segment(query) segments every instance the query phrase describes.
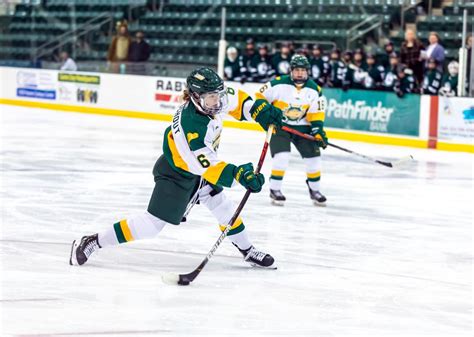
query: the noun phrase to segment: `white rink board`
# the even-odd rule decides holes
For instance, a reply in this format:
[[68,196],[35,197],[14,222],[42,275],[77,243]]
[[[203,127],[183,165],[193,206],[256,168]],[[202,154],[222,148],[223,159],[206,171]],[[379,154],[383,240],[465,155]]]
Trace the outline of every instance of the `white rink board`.
[[[224,243],[198,279],[189,288],[164,285],[159,277],[166,272],[189,272],[200,262],[218,236],[217,226],[207,210],[196,206],[185,224],[164,229],[158,238],[100,251],[87,265],[79,268],[67,265],[70,243],[75,238],[104,229],[126,216],[145,209],[153,186],[152,166],[161,152],[162,135],[167,123],[144,120],[38,110],[0,105],[1,215],[0,220],[1,336],[385,336],[472,336],[472,291],[473,156],[466,154],[337,141],[343,146],[390,161],[411,153],[417,161],[398,171],[367,163],[333,149],[324,151],[323,191],[328,197],[328,208],[316,208],[310,203],[305,185],[302,161],[294,153],[284,183],[287,205],[282,208],[270,207],[267,186],[261,194],[252,195],[243,213],[244,220],[256,246],[275,255],[278,271],[256,270],[247,267],[229,242]],[[221,158],[235,163],[256,162],[264,137],[263,133],[227,128],[223,134],[220,150]],[[243,196],[243,188],[225,191],[236,202]],[[268,156],[263,171],[268,178],[271,160]]]
[[[67,72],[51,70],[0,67],[0,99],[21,100],[62,105],[116,110],[164,115],[172,115],[181,104],[179,98],[182,93],[185,79],[180,78],[126,75],[102,73]],[[407,137],[413,139],[428,140],[429,114],[429,99],[421,99],[419,137]],[[242,89],[253,96],[263,84],[253,83],[226,82],[228,86]],[[49,91],[55,98],[43,98],[19,96],[18,89],[34,91]],[[78,90],[83,91],[92,91],[97,95],[97,99],[93,101],[76,98]],[[377,136],[398,136],[393,134],[371,132],[367,134]],[[77,77],[76,81],[67,81],[59,79],[66,76]],[[99,78],[99,84],[91,84],[86,81],[95,78]],[[340,129],[335,130],[350,132],[354,130]],[[226,116],[228,120],[233,120],[230,116]],[[367,133],[358,131],[359,135]]]

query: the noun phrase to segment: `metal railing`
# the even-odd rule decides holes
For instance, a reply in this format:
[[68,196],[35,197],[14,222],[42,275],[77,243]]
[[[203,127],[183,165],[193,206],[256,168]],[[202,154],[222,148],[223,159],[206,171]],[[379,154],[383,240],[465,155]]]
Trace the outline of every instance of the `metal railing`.
[[355,25],[348,29],[346,37],[346,49],[350,49],[352,42],[364,36],[375,29],[378,29],[378,35],[381,35],[381,29],[383,22],[383,16],[375,14],[368,17],[359,23]]
[[[44,43],[36,48],[32,49],[31,54],[31,59],[39,59],[44,56],[50,54],[54,51],[72,42],[76,42],[78,38],[83,36],[91,32],[100,29],[104,25],[108,23],[111,24],[113,23],[113,13],[109,12],[104,12],[98,16],[93,18],[82,24],[60,35],[54,39]],[[111,32],[111,25],[109,29]],[[72,55],[75,56],[73,51]]]

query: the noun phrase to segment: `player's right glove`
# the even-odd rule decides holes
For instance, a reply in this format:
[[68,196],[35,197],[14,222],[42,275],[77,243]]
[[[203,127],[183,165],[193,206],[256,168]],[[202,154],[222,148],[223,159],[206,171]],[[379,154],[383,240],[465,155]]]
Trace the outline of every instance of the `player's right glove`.
[[261,125],[264,130],[267,130],[272,123],[277,128],[282,125],[282,121],[283,115],[280,109],[273,106],[267,101],[264,99],[256,99],[251,109],[251,113],[252,117],[255,121]]
[[235,167],[233,174],[235,178],[244,188],[249,189],[253,193],[257,193],[261,191],[265,181],[264,175],[260,173],[256,174],[254,171],[253,165],[252,163],[248,163]]
[[316,122],[312,123],[311,131],[311,135],[314,136],[318,145],[324,149],[326,148],[328,143],[328,139],[324,130],[322,122]]

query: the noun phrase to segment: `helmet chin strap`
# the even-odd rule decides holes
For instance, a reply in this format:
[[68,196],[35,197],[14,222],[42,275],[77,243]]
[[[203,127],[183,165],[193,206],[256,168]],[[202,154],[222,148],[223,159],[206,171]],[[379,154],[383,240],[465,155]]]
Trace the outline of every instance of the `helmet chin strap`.
[[198,111],[204,114],[208,114],[206,112],[200,104],[193,96],[193,94],[191,94],[190,97],[191,100],[194,105]]

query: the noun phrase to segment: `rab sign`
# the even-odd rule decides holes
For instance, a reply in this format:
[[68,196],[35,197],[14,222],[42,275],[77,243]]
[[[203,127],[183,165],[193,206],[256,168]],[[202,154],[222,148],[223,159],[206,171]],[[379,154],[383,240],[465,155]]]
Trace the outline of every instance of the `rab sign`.
[[157,101],[160,108],[166,112],[174,113],[178,107],[182,104],[181,98],[182,92],[185,88],[185,82],[183,79],[173,78],[161,78],[156,81],[155,101]]

